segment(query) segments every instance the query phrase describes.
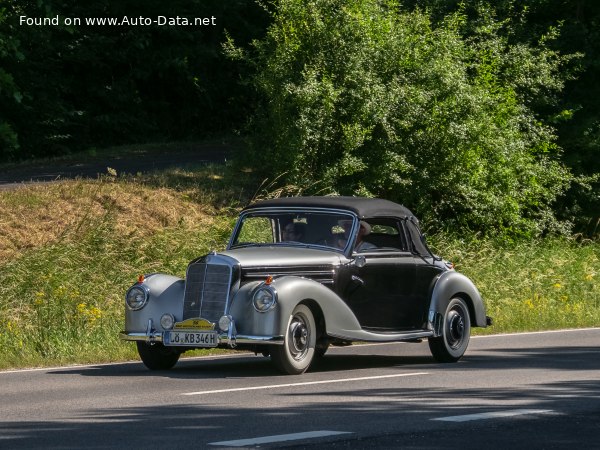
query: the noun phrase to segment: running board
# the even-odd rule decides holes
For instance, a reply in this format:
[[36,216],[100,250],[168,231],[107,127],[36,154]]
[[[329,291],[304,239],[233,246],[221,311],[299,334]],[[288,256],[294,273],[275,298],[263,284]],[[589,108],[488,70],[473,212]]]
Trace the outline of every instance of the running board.
[[409,341],[432,337],[434,336],[433,331],[422,330],[418,331],[393,332],[377,333],[364,330],[346,330],[345,334],[336,333],[334,334],[328,333],[329,336],[345,340],[372,342],[390,342]]

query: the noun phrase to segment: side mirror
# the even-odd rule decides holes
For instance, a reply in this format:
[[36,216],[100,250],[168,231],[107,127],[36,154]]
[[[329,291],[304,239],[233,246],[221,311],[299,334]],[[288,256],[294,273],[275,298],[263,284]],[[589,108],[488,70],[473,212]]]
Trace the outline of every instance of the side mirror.
[[354,260],[354,262],[353,262],[356,267],[361,268],[365,266],[366,264],[366,260],[365,256],[361,255],[358,255]]

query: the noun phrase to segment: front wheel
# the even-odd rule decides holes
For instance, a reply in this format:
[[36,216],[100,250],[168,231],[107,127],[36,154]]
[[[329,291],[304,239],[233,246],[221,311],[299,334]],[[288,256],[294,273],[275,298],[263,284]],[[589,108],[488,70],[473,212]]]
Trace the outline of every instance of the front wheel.
[[456,362],[462,357],[466,350],[470,339],[470,319],[468,307],[463,299],[459,298],[453,298],[449,303],[444,316],[442,335],[438,337],[428,339],[429,346],[434,359],[439,362]]
[[162,343],[153,343],[149,344],[145,342],[139,342],[138,340],[137,345],[138,353],[142,361],[147,368],[151,370],[167,370],[172,368],[177,362],[180,356],[179,352],[173,349],[165,347]]
[[271,351],[271,357],[272,361],[281,372],[292,375],[304,373],[309,367],[315,355],[316,339],[317,332],[314,317],[312,311],[305,305],[299,304],[293,311],[288,322],[283,345],[272,346]]

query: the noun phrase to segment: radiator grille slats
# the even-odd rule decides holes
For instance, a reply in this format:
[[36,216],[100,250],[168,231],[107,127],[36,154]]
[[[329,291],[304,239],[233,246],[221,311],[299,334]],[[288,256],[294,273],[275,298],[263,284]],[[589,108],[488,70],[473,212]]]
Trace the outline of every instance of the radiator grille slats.
[[201,317],[213,322],[216,322],[224,314],[228,300],[230,288],[232,269],[230,265],[218,264],[195,263],[188,266],[184,299],[184,319]]

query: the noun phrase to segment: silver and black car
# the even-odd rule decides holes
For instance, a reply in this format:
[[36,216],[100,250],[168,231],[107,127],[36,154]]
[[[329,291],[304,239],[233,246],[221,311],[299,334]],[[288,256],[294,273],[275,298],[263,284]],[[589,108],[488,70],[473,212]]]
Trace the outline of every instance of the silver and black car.
[[421,233],[417,220],[407,208],[387,200],[350,197],[293,197],[260,201],[245,208],[241,213],[225,251],[212,252],[193,261],[188,265],[185,279],[165,274],[144,275],[126,292],[126,323],[121,339],[136,342],[140,358],[149,369],[168,369],[174,366],[183,352],[191,349],[216,347],[246,349],[269,356],[277,368],[288,375],[304,373],[316,357],[324,355],[330,345],[346,345],[354,341],[373,342],[418,341],[427,338],[434,359],[441,362],[457,362],[467,350],[471,327],[485,327],[491,324],[478,290],[471,281],[429,250]]

